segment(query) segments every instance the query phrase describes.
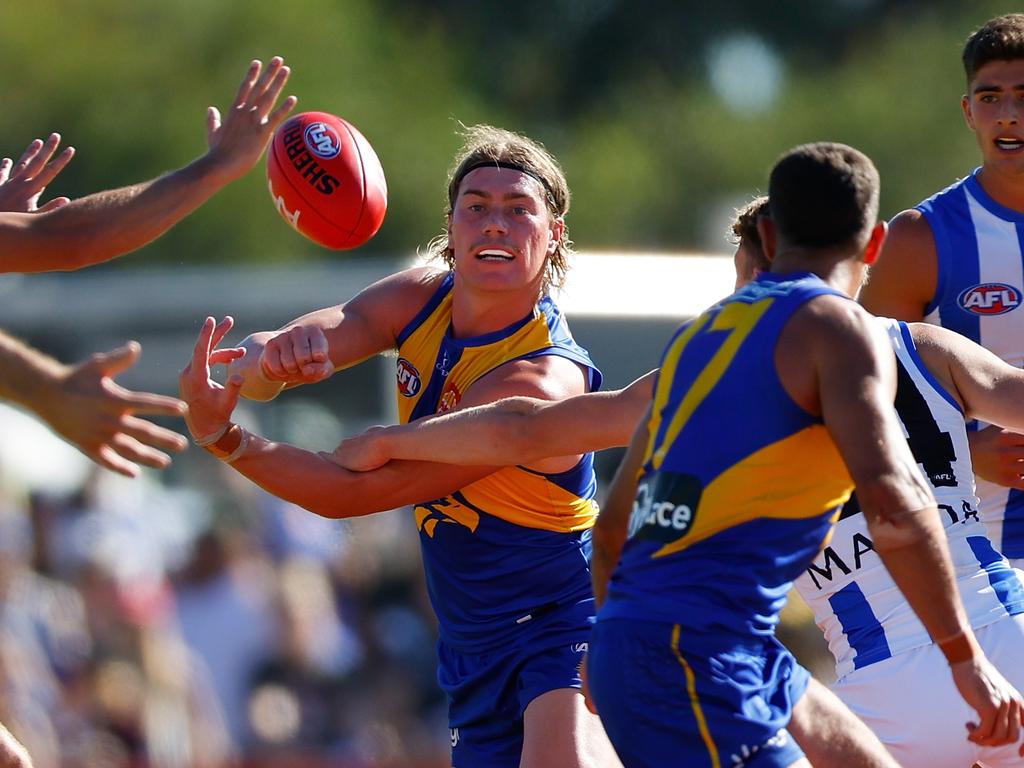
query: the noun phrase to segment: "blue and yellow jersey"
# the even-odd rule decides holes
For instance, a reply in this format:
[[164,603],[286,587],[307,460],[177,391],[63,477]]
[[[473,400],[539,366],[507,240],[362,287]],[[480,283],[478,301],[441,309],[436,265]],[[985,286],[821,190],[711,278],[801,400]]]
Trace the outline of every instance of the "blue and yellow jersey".
[[[587,455],[572,469],[560,474],[544,474],[521,467],[506,467],[445,497],[415,505],[414,513],[421,540],[429,593],[439,620],[441,638],[452,647],[467,652],[479,652],[505,644],[537,615],[589,596],[589,534],[597,513],[592,455]],[[506,362],[554,354],[574,361],[588,371],[590,390],[598,389],[602,377],[585,350],[574,343],[564,317],[549,297],[541,300],[532,314],[502,330],[472,338],[453,338],[451,331],[453,274],[445,276],[436,292],[398,337],[397,387],[399,416],[402,423],[458,406],[462,396],[475,381]]]
[[749,636],[771,634],[792,581],[804,570],[826,541],[840,508],[853,487],[847,468],[820,418],[812,417],[789,397],[779,380],[774,361],[777,339],[792,314],[813,297],[837,293],[813,275],[768,273],[678,329],[664,354],[649,422],[649,440],[626,543],[601,617],[643,618]]

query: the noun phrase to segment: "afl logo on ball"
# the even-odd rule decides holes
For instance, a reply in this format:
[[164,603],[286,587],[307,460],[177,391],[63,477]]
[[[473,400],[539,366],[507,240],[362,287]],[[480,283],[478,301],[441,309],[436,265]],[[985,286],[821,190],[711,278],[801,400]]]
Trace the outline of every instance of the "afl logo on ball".
[[1014,310],[1021,304],[1022,294],[1016,287],[1002,283],[983,283],[964,290],[957,299],[958,305],[965,311],[980,315],[1000,315]]
[[335,129],[323,122],[315,122],[307,126],[303,134],[304,141],[308,149],[315,155],[324,159],[330,159],[335,157],[341,152],[341,141]]
[[421,380],[418,371],[409,361],[404,358],[399,358],[397,362],[397,384],[400,394],[406,397],[413,397],[420,391],[421,385]]

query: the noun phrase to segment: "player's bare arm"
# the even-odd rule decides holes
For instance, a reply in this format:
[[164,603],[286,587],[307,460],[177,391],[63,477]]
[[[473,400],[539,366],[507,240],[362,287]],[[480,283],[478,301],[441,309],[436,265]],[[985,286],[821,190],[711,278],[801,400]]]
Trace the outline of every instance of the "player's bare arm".
[[915,343],[925,364],[960,402],[967,418],[976,418],[994,425],[968,435],[971,442],[972,462],[977,473],[983,477],[1006,487],[1024,488],[1024,464],[1024,378],[1024,372],[998,358],[995,354],[953,331],[921,322],[910,326]]
[[[587,376],[577,364],[565,357],[548,355],[526,360],[517,360],[506,363],[478,380],[467,390],[460,403],[460,407],[474,407],[510,397],[525,397],[551,402],[560,401],[586,392],[588,388]],[[538,472],[555,473],[569,470],[577,464],[581,457],[581,452],[553,455],[550,450],[540,449],[538,458],[530,460],[522,459],[513,462]]]
[[408,270],[386,277],[366,288],[345,303],[311,312],[290,322],[278,330],[254,333],[245,338],[240,345],[246,349],[246,356],[232,363],[229,373],[240,375],[243,380],[242,397],[262,401],[273,399],[284,387],[318,382],[341,370],[395,346],[398,335],[433,292],[443,273],[436,268],[422,267]]
[[182,451],[187,443],[181,435],[147,421],[139,415],[182,416],[185,405],[176,398],[126,390],[114,381],[114,377],[134,364],[141,353],[139,345],[133,342],[109,353],[95,355],[76,365],[68,366],[0,332],[0,398],[20,404],[39,416],[58,434],[100,465],[130,477],[139,475],[139,464],[162,469],[172,461],[165,451]]
[[[917,468],[891,405],[895,392],[895,357],[880,327],[856,306],[828,296],[810,302],[794,316],[783,332],[775,360],[784,386],[804,408],[814,403],[798,358],[805,355],[811,359],[822,416],[854,480],[874,546],[904,596],[949,661],[953,678],[963,698],[979,713],[979,723],[969,725],[970,740],[987,746],[1016,741],[1023,712],[1020,696],[987,660],[972,632],[961,603],[934,498]],[[816,323],[803,322],[802,315],[815,314]]]
[[875,315],[913,322],[922,320],[927,306],[933,299],[937,288],[938,266],[934,237],[930,226],[922,213],[916,210],[906,210],[896,216],[891,223],[881,251],[857,297],[862,306]]
[[157,179],[114,190],[95,193],[43,213],[0,213],[0,272],[36,272],[74,269],[103,262],[137,249],[154,240],[229,183],[248,172],[260,158],[274,131],[297,102],[290,96],[274,109],[290,73],[280,57],[275,57],[265,66],[256,59],[249,66],[232,104],[223,119],[215,106],[208,109],[206,123],[208,151],[190,164]]
[[[252,434],[230,421],[242,384],[241,375],[231,375],[224,386],[211,379],[211,354],[233,325],[229,317],[215,325],[213,318],[207,318],[201,330],[190,362],[179,377],[180,392],[189,407],[186,422],[196,442],[268,492],[324,517],[343,518],[364,515],[446,495],[494,471],[493,467],[463,467],[425,462],[393,462],[373,472],[357,473],[344,469],[331,461],[328,455],[309,451]],[[241,353],[241,348],[219,349],[221,362]]]
[[627,444],[651,397],[655,372],[650,372],[621,390],[588,393],[553,402],[522,396],[504,398],[494,403],[457,410],[407,424],[373,428],[340,444],[332,456],[340,465],[353,470],[364,471],[378,467],[392,459],[428,459],[445,463],[503,465],[530,463],[546,457],[586,453]]
[[642,467],[649,436],[648,425],[650,410],[650,396],[648,396],[647,406],[635,429],[626,453],[616,472],[604,503],[596,521],[592,534],[592,550],[591,567],[592,585],[597,606],[601,606],[605,601],[612,572],[618,563],[628,532],[629,520],[636,497],[638,476]]

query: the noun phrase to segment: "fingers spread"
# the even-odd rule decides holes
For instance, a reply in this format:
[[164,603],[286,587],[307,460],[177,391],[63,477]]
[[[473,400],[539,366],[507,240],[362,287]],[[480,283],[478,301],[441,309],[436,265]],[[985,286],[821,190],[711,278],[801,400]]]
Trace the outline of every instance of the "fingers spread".
[[211,346],[211,341],[215,326],[214,318],[208,316],[205,320],[201,329],[194,348],[190,366],[191,370],[190,374],[193,378],[201,376],[207,381],[210,373],[208,363]]
[[210,365],[219,365],[228,364],[244,357],[246,353],[246,349],[242,347],[235,347],[231,348],[225,348],[213,350],[210,355],[209,360]]
[[157,469],[163,469],[171,464],[171,457],[164,453],[149,446],[143,444],[134,438],[124,433],[117,433],[111,440],[111,445],[115,452],[125,459]]
[[237,108],[246,103],[258,79],[262,65],[260,60],[254,59],[250,64],[237,92],[233,107]]
[[186,410],[185,402],[173,397],[151,393],[130,391],[115,385],[116,389],[114,395],[123,406],[135,413],[151,415],[181,416]]
[[181,451],[188,445],[185,437],[177,433],[131,415],[127,415],[121,419],[122,431],[141,443],[164,450]]
[[115,451],[113,447],[107,444],[104,444],[98,449],[96,454],[89,457],[105,468],[106,468],[130,478],[134,478],[138,476],[140,471],[138,467],[131,462],[124,459]]
[[233,318],[230,316],[225,316],[217,325],[214,330],[211,339],[211,347],[216,347],[223,339],[233,326]]
[[120,347],[107,353],[96,353],[89,358],[86,364],[100,371],[105,375],[113,377],[130,367],[138,358],[141,353],[141,346],[135,341],[131,341]]

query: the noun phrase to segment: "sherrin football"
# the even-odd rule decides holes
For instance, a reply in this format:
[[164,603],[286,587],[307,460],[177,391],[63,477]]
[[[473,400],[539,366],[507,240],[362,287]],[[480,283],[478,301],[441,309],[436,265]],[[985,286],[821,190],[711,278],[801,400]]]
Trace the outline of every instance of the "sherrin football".
[[293,116],[276,131],[267,154],[267,174],[270,193],[281,216],[299,232],[314,242],[332,249],[352,249],[365,243],[379,230],[385,215],[387,204],[387,188],[382,166],[372,146],[354,126],[338,116],[321,112],[306,112]]

